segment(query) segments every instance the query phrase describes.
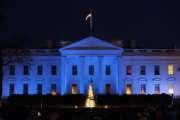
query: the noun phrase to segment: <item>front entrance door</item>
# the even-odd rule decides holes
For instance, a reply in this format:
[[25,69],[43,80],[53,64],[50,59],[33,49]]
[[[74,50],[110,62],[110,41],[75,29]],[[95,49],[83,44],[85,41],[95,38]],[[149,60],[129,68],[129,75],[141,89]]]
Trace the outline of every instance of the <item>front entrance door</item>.
[[111,94],[111,85],[110,84],[106,84],[105,89],[105,94]]
[[78,94],[78,89],[77,84],[72,84],[71,93],[74,94]]
[[126,87],[126,93],[127,95],[131,95],[132,93],[132,85],[131,84],[127,84]]

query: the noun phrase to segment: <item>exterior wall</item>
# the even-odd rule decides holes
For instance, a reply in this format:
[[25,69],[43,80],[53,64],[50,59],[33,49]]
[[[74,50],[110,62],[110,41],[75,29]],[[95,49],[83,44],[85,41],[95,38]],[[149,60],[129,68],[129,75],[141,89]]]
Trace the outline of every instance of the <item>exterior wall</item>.
[[[3,92],[2,96],[9,96],[9,87],[10,83],[13,83],[15,87],[14,94],[23,94],[23,84],[28,84],[29,88],[28,94],[37,94],[37,84],[42,84],[42,94],[51,94],[51,84],[57,84],[57,94],[63,95],[64,94],[71,94],[71,88],[73,84],[77,84],[78,88],[78,93],[87,94],[87,89],[90,82],[92,82],[94,87],[95,94],[105,94],[105,88],[106,84],[110,84],[111,88],[111,94],[125,94],[125,88],[127,84],[132,84],[132,94],[140,94],[140,88],[141,84],[146,84],[146,94],[154,94],[154,84],[160,84],[160,93],[168,93],[168,84],[171,83],[174,85],[174,95],[180,95],[180,87],[179,89],[180,81],[180,75],[178,70],[180,65],[180,57],[176,56],[124,56],[80,56],[72,55],[70,56],[53,56],[49,57],[45,56],[34,56],[30,65],[29,66],[29,75],[23,75],[22,73],[24,64],[14,64],[16,67],[16,73],[13,77],[8,74],[8,66],[4,67]],[[174,64],[174,75],[168,75],[167,68],[168,64]],[[57,65],[57,75],[53,76],[50,71],[51,69],[51,65]],[[93,76],[89,75],[88,70],[88,65],[94,65],[95,67]],[[126,75],[126,65],[132,65],[132,75]],[[154,75],[154,65],[160,65],[160,75]],[[43,75],[37,75],[37,68],[38,64],[43,66]],[[140,75],[140,68],[141,64],[146,66],[146,75]],[[72,74],[72,65],[77,65],[78,70],[78,74],[74,76]],[[111,75],[105,75],[105,69],[106,65],[110,65],[111,69]]]
[[[135,94],[139,94],[140,92],[140,85],[142,84],[146,84],[147,86],[147,94],[154,94],[154,84],[160,84],[160,92],[163,93],[168,93],[168,83],[172,83],[174,86],[174,95],[180,95],[180,90],[178,86],[180,85],[180,71],[178,71],[178,67],[180,66],[180,57],[174,56],[133,56],[125,56],[124,58],[123,56],[123,61],[124,69],[122,70],[124,78],[123,80],[125,85],[127,83],[132,83],[133,87],[133,93]],[[128,65],[132,65],[133,69],[133,74],[131,75],[126,75],[125,71],[125,66],[127,66]],[[174,75],[168,75],[168,71],[167,69],[169,64],[173,64],[174,68]],[[159,65],[160,67],[160,75],[154,75],[154,65]],[[140,67],[141,65],[145,65],[146,67],[146,75],[140,75]]]
[[[111,94],[122,94],[126,93],[126,85],[131,83],[132,87],[132,94],[140,94],[141,83],[146,85],[146,94],[154,94],[154,84],[160,84],[160,93],[168,93],[168,84],[173,84],[174,88],[174,95],[180,95],[180,55],[178,54],[175,55],[165,54],[166,51],[164,50],[162,55],[152,54],[152,52],[147,51],[147,54],[141,54],[137,52],[129,54],[127,54],[120,48],[115,47],[109,50],[109,48],[105,50],[104,49],[92,50],[71,50],[73,49],[67,50],[63,49],[53,51],[56,53],[52,54],[43,56],[40,54],[32,56],[32,60],[30,64],[28,64],[29,68],[29,75],[23,75],[23,67],[27,63],[14,63],[16,69],[15,71],[15,75],[9,75],[9,66],[4,66],[3,69],[2,96],[10,96],[10,84],[14,84],[14,94],[23,94],[23,85],[28,83],[28,94],[37,94],[37,85],[40,84],[42,85],[42,94],[51,94],[51,85],[56,83],[57,89],[56,91],[58,95],[71,94],[71,89],[73,84],[76,84],[78,89],[78,93],[87,94],[88,85],[92,82],[95,94],[106,94],[106,90],[105,88],[106,84],[110,85],[110,90]],[[174,67],[174,75],[168,75],[167,67],[171,63]],[[154,65],[160,65],[160,75],[154,75]],[[43,68],[43,75],[37,75],[37,66],[42,64]],[[51,75],[51,66],[56,64],[57,68],[57,75]],[[132,75],[126,75],[126,66],[131,64],[132,68]],[[140,66],[145,64],[146,68],[146,75],[140,75]],[[111,69],[111,75],[106,75],[105,73],[106,65],[109,65]],[[72,75],[72,66],[77,64],[77,75]],[[94,75],[89,75],[89,65],[94,65]],[[102,43],[106,45],[105,48],[109,47],[107,44]],[[48,53],[48,49],[44,53]],[[114,47],[111,45],[110,47]],[[61,54],[60,56],[59,51]],[[104,48],[104,46],[101,47]],[[68,47],[65,48],[68,49]]]
[[[37,94],[37,84],[42,84],[42,93],[44,94],[48,94],[51,92],[50,89],[51,84],[55,83],[56,85],[57,83],[57,92],[60,93],[60,88],[61,82],[60,84],[61,78],[60,70],[61,66],[60,62],[61,58],[58,56],[50,56],[52,57],[46,56],[33,56],[32,58],[32,62],[29,64],[24,63],[20,64],[17,63],[12,65],[15,65],[15,75],[9,75],[9,69],[8,71],[9,66],[4,66],[3,70],[4,70],[3,80],[2,85],[3,85],[2,96],[9,96],[10,84],[13,83],[15,88],[14,91],[15,94],[23,94],[23,84],[28,84],[29,89],[28,90],[28,94]],[[52,76],[50,71],[51,69],[51,65],[57,65],[57,74],[56,76]],[[23,67],[24,65],[28,65],[29,67],[29,75],[23,75]],[[37,75],[37,67],[38,65],[42,65],[43,67],[43,75]]]

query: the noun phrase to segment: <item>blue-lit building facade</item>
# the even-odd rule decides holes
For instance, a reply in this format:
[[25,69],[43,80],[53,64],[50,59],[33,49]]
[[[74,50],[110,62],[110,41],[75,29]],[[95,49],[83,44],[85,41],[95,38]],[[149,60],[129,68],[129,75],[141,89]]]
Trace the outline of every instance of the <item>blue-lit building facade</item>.
[[31,51],[32,55],[31,58],[32,59],[30,64],[22,63],[12,63],[8,65],[3,67],[2,96],[4,97],[9,96],[12,94],[30,94],[28,95],[41,94],[45,95],[48,94],[56,94],[60,95],[69,94],[87,94],[89,84],[93,84],[93,88],[96,95],[99,94],[157,94],[165,93],[168,94],[180,95],[180,50],[176,49],[125,49],[110,43],[94,37],[88,37],[78,41],[71,44],[58,49],[32,49]]

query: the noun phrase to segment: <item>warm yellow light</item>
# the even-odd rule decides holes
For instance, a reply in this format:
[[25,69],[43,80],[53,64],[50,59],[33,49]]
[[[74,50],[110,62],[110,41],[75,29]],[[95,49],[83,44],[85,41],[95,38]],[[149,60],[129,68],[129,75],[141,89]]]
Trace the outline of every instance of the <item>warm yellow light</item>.
[[94,96],[93,89],[93,87],[91,83],[88,88],[88,94],[87,98],[85,102],[85,107],[89,108],[93,108],[96,107]]
[[144,89],[141,89],[141,94],[144,95],[145,93]]
[[131,87],[129,86],[127,86],[126,89],[126,93],[127,95],[131,95],[132,93]]
[[94,97],[92,85],[89,86],[88,96],[90,97]]
[[170,94],[174,94],[174,92],[173,88],[169,88],[168,93]]
[[173,75],[174,73],[174,66],[171,64],[169,64],[168,67],[168,75]]
[[57,95],[56,91],[53,91],[50,93],[54,96],[56,96]]
[[41,117],[40,116],[42,115],[41,112],[38,111],[37,114],[37,116]]
[[78,85],[72,85],[72,91],[71,89],[72,93],[73,94],[77,94],[78,93],[77,86]]
[[79,109],[78,108],[77,104],[76,106],[74,106],[75,109]]
[[92,100],[88,98],[87,97],[85,107],[90,108],[94,108],[95,106],[95,100]]
[[107,109],[108,107],[108,105],[105,105],[104,108]]

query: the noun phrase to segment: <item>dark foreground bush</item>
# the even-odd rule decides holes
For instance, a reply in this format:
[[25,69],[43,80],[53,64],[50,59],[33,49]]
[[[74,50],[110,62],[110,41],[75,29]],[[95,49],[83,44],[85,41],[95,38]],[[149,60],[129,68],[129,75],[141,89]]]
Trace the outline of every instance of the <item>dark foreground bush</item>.
[[116,95],[98,95],[97,98],[97,104],[102,105],[148,105],[152,104],[165,105],[171,104],[171,96],[164,94],[160,95],[120,95],[122,96]]
[[[83,106],[85,102],[87,96],[80,94],[77,95],[65,95],[61,96],[43,95],[14,95],[9,97],[8,99],[8,103],[12,105],[22,106],[27,105],[31,106],[36,105],[41,105],[41,104],[49,106],[51,105],[70,106],[75,106],[73,105]],[[96,103],[98,105],[108,105],[112,106],[125,105],[162,105],[162,106],[171,104],[171,96],[164,94],[160,95],[120,95],[122,96],[116,95],[99,95],[95,97]]]
[[39,104],[48,105],[81,105],[85,100],[85,96],[80,94],[76,95],[66,95],[60,96],[44,95],[14,95],[9,97],[8,99],[8,103],[15,105],[41,105]]

